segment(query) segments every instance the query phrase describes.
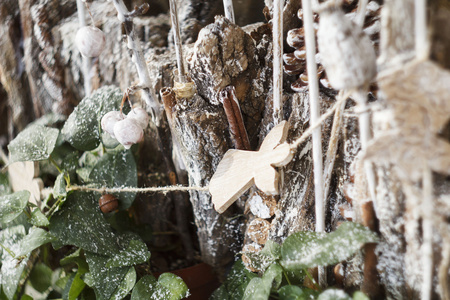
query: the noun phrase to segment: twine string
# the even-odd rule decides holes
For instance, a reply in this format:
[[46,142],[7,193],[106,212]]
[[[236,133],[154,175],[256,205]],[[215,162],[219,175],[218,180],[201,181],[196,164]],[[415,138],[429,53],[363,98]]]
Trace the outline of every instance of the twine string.
[[[101,193],[131,192],[138,193],[166,192],[179,191],[209,191],[209,185],[203,186],[191,186],[173,185],[169,186],[149,187],[114,187],[116,188],[103,187],[79,186],[75,185],[67,188],[67,191],[93,191]],[[296,148],[308,138],[313,132],[317,127],[321,126],[324,121],[331,116],[340,104],[348,98],[351,92],[347,92],[344,96],[339,98],[335,103],[332,108],[320,117],[318,121],[307,129],[300,137],[293,141],[290,145],[291,150],[296,151]]]

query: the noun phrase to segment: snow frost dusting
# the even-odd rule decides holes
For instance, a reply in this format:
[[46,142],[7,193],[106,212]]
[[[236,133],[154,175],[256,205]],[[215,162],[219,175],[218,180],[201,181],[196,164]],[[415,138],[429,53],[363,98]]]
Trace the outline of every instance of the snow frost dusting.
[[249,206],[252,213],[254,215],[260,218],[267,219],[271,217],[270,215],[270,211],[269,207],[265,204],[264,204],[263,200],[260,195],[256,194],[249,200]]

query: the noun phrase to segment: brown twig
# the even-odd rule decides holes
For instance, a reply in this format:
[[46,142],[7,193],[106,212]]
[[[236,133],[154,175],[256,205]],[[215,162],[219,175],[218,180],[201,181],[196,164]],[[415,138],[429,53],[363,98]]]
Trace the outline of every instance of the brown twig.
[[236,149],[245,150],[251,150],[251,149],[246,129],[243,120],[238,100],[233,86],[228,86],[220,92],[220,101],[222,102],[229,124],[231,134],[232,134]]

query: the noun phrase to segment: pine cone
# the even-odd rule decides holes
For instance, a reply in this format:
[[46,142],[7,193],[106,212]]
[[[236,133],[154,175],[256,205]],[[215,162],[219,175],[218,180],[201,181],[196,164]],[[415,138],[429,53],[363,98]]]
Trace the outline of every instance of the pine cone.
[[[289,75],[299,75],[299,77],[291,86],[292,90],[298,92],[306,90],[308,85],[308,76],[306,66],[306,53],[304,37],[304,27],[289,30],[286,40],[288,45],[295,49],[295,51],[291,53],[285,53],[283,56],[285,73]],[[374,44],[376,52],[378,52],[380,26],[380,16],[381,6],[375,1],[370,1],[367,6],[366,13],[366,17],[364,25],[364,31],[370,38]],[[320,63],[320,53],[318,53],[317,42],[316,43],[316,62],[318,66],[317,70],[318,74],[319,82],[322,88],[331,89],[331,87],[328,82],[324,68]],[[344,4],[343,8],[348,18],[353,19],[356,15],[357,5],[357,1],[346,0]],[[314,30],[317,31],[318,27],[319,17],[316,13],[313,17],[314,23]],[[303,21],[303,13],[301,8],[298,12],[298,18]]]

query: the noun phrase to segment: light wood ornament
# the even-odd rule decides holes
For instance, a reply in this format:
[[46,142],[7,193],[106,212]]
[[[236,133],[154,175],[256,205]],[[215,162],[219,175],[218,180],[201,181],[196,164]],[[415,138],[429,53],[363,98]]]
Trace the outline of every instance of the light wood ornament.
[[227,151],[219,165],[209,184],[209,190],[212,196],[212,201],[217,212],[222,213],[232,204],[248,189],[254,184],[264,193],[272,195],[278,195],[278,187],[279,173],[273,168],[283,166],[290,162],[293,156],[293,153],[289,144],[285,143],[289,127],[287,122],[283,121],[272,129],[263,141],[259,151],[249,151],[232,149]]

